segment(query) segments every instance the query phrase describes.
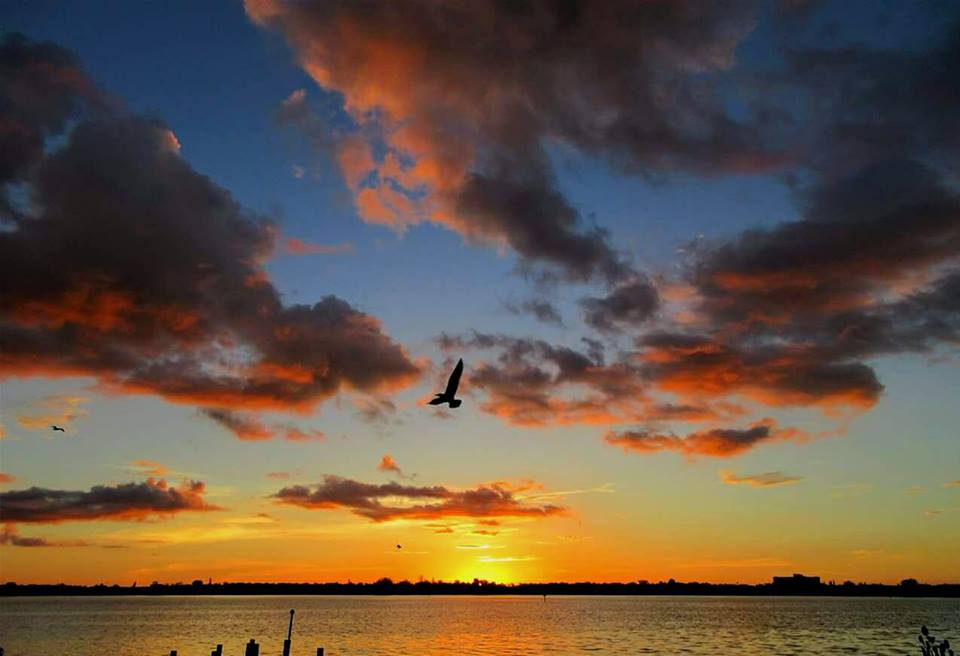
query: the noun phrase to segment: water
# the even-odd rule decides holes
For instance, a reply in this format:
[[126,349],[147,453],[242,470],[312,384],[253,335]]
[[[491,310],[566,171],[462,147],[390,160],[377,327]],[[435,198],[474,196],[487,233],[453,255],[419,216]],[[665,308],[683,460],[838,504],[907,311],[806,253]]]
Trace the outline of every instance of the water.
[[0,598],[0,644],[9,656],[164,656],[176,648],[180,656],[207,656],[218,641],[224,644],[224,656],[243,656],[245,642],[253,636],[261,643],[262,656],[280,655],[291,607],[296,609],[292,656],[315,656],[317,646],[324,646],[328,655],[483,656],[498,654],[787,654],[824,655],[851,654],[918,654],[914,646],[920,624],[926,623],[937,635],[960,643],[960,599],[741,598],[737,597],[549,597],[545,603],[540,597],[172,597]]

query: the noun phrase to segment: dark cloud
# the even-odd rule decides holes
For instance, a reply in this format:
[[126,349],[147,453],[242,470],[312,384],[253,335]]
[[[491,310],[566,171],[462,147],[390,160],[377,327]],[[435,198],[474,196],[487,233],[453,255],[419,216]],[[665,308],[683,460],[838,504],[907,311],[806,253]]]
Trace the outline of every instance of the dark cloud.
[[42,159],[45,141],[48,137],[62,134],[70,120],[78,116],[87,104],[99,105],[103,100],[100,93],[84,72],[72,53],[50,42],[36,43],[19,34],[6,34],[0,42],[0,152],[0,220],[13,209],[7,200],[5,185],[24,181],[32,168]]
[[708,403],[677,405],[662,402],[649,394],[649,373],[628,354],[611,363],[604,363],[600,344],[587,342],[587,352],[538,340],[475,332],[465,336],[440,335],[437,344],[443,349],[474,349],[497,352],[494,362],[481,361],[468,372],[471,389],[476,389],[485,395],[481,408],[511,424],[535,427],[571,424],[589,424],[602,425],[629,422],[677,419],[699,421],[730,415],[729,409],[714,408]]
[[[284,305],[262,266],[274,249],[275,229],[269,219],[244,210],[229,193],[192,169],[180,156],[178,139],[161,122],[115,113],[96,118],[81,118],[63,145],[31,164],[26,184],[34,210],[13,218],[9,228],[0,232],[0,278],[18,281],[0,299],[0,326],[4,347],[0,360],[0,375],[92,375],[114,390],[156,394],[173,401],[214,408],[306,410],[344,388],[386,392],[412,383],[420,373],[403,348],[385,335],[378,320],[332,295],[312,305]],[[62,75],[56,67],[39,67],[33,76]],[[52,93],[49,102],[69,108],[75,106]],[[3,122],[11,110],[9,103],[0,107]],[[52,109],[54,117],[66,116],[65,110]]]
[[222,408],[202,408],[200,412],[233,433],[238,439],[246,441],[264,441],[277,438],[295,442],[320,441],[325,439],[324,432],[313,429],[303,430],[290,424],[282,423],[267,424],[256,415],[248,413],[238,412]]
[[522,257],[535,262],[548,262],[558,266],[571,280],[586,281],[598,277],[611,281],[621,278],[630,271],[609,245],[607,232],[599,228],[583,229],[578,213],[556,188],[541,164],[531,171],[531,161],[499,165],[492,173],[470,173],[456,193],[453,209],[465,224],[461,230],[471,237],[481,237],[493,241],[502,238]]
[[781,164],[783,153],[757,136],[758,117],[743,111],[737,119],[727,111],[721,87],[724,74],[733,64],[736,47],[754,26],[751,3],[714,5],[692,2],[554,2],[546,0],[517,4],[485,1],[439,5],[426,1],[394,5],[354,3],[311,4],[248,0],[247,12],[255,22],[283,33],[307,72],[324,88],[341,92],[362,144],[344,139],[339,151],[340,163],[362,219],[399,228],[424,221],[438,222],[472,239],[510,245],[526,264],[546,264],[568,279],[604,278],[613,281],[632,274],[602,230],[587,226],[556,187],[545,146],[558,141],[606,159],[622,170],[648,175],[677,170],[708,172],[768,170]]
[[606,296],[585,298],[580,302],[584,309],[584,319],[588,325],[603,333],[619,333],[625,328],[638,328],[648,321],[658,309],[660,301],[656,288],[646,279],[635,279],[612,289]]
[[0,523],[57,523],[69,521],[106,521],[141,520],[150,517],[167,517],[182,512],[220,510],[204,500],[205,484],[198,481],[186,481],[178,487],[171,487],[163,480],[151,479],[140,483],[131,482],[115,486],[103,485],[95,486],[88,491],[74,491],[56,490],[36,487],[0,493]]
[[867,408],[875,403],[883,389],[872,369],[863,363],[838,361],[816,349],[775,345],[737,347],[722,340],[701,335],[662,333],[654,333],[637,341],[641,349],[636,356],[641,362],[645,378],[658,389],[685,398],[723,397],[738,394],[769,406],[798,406],[819,405],[829,408],[848,406]]
[[311,509],[347,509],[357,515],[378,522],[400,519],[436,519],[446,517],[522,517],[541,518],[564,513],[565,509],[561,506],[528,504],[517,498],[512,489],[501,483],[493,483],[466,490],[454,490],[441,486],[420,487],[391,483],[379,485],[369,484],[335,476],[325,476],[323,483],[310,486],[295,486],[283,488],[273,496],[281,503]]
[[[960,339],[960,194],[953,176],[960,130],[960,23],[945,27],[946,38],[925,49],[872,50],[858,45],[818,51],[791,46],[762,74],[743,69],[734,74],[751,91],[757,141],[784,146],[771,149],[790,153],[798,218],[768,228],[748,230],[729,239],[695,241],[680,280],[661,280],[665,303],[661,306],[658,291],[635,272],[608,277],[607,294],[582,300],[587,325],[601,333],[627,332],[635,337],[635,349],[607,354],[597,340],[587,340],[585,352],[531,340],[479,334],[438,338],[441,348],[469,348],[493,353],[493,361],[476,360],[470,383],[484,397],[480,407],[514,424],[538,426],[560,423],[635,423],[648,429],[610,433],[607,440],[634,451],[671,450],[690,455],[735,455],[771,439],[799,439],[801,435],[760,420],[744,429],[710,428],[681,437],[660,423],[741,419],[749,413],[742,400],[773,407],[816,407],[835,418],[871,408],[885,389],[873,369],[876,357],[953,347]],[[703,172],[725,168],[716,160],[700,168],[683,159],[683,146],[673,142],[663,151],[674,166]],[[653,169],[634,147],[623,166]],[[779,27],[804,17],[792,10]],[[595,153],[578,137],[568,141]],[[721,150],[731,156],[737,151],[726,143]],[[599,113],[603,103],[586,104]]]
[[682,437],[675,434],[641,430],[616,432],[612,431],[607,433],[604,439],[608,444],[619,447],[628,452],[641,453],[652,453],[664,451],[675,451],[689,457],[703,456],[718,457],[732,457],[751,449],[759,443],[777,440],[802,440],[809,436],[795,428],[778,428],[771,419],[764,419],[744,429],[728,428],[717,428],[694,432]]
[[955,15],[951,22],[938,17],[943,33],[932,38],[928,48],[881,49],[847,44],[831,48],[787,48],[784,53],[786,68],[773,86],[794,94],[794,107],[803,113],[806,123],[798,117],[794,124],[804,130],[803,139],[809,145],[804,158],[816,168],[829,174],[852,171],[879,161],[922,155],[941,162],[954,161],[960,142],[960,25]]
[[539,321],[561,327],[564,325],[562,316],[556,306],[544,299],[538,298],[533,298],[518,302],[511,301],[504,304],[506,309],[515,315],[528,314],[534,317]]
[[693,278],[703,298],[705,311],[716,321],[762,324],[798,324],[807,319],[818,321],[824,316],[879,304],[877,297],[900,286],[923,283],[926,271],[960,257],[960,196],[945,186],[937,173],[917,162],[899,160],[874,164],[846,178],[816,185],[806,195],[806,218],[769,229],[748,231],[735,240],[701,252]]
[[397,407],[395,403],[390,400],[385,398],[368,397],[355,400],[355,405],[357,409],[357,416],[362,420],[368,423],[380,425],[385,425],[391,422],[397,413]]

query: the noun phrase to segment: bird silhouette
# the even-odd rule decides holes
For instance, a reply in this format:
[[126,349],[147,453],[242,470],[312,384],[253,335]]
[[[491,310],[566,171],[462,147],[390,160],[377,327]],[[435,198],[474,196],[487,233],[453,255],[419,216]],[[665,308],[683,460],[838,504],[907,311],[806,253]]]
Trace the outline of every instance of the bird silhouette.
[[463,361],[461,357],[455,367],[448,380],[446,388],[444,392],[435,394],[435,398],[428,402],[431,405],[439,405],[447,402],[450,408],[457,408],[462,404],[462,400],[455,398],[459,383],[463,370]]
[[399,544],[397,544],[396,547],[397,550],[401,550],[402,548],[403,547]]
[[51,429],[54,431],[66,432],[65,431],[65,429],[59,426],[55,425],[51,425]]

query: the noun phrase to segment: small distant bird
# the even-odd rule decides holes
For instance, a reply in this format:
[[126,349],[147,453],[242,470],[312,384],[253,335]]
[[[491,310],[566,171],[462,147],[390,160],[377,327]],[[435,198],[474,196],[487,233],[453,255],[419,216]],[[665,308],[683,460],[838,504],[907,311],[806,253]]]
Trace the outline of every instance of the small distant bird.
[[461,357],[455,367],[448,380],[446,388],[444,392],[435,394],[435,398],[428,402],[431,405],[439,405],[444,403],[448,403],[450,408],[457,408],[462,404],[462,400],[455,398],[459,383],[463,370],[463,361]]
[[62,427],[55,425],[51,425],[51,429],[54,431],[66,432],[64,431],[66,430]]
[[397,550],[401,550],[402,548],[403,547],[399,544],[397,544],[396,547]]

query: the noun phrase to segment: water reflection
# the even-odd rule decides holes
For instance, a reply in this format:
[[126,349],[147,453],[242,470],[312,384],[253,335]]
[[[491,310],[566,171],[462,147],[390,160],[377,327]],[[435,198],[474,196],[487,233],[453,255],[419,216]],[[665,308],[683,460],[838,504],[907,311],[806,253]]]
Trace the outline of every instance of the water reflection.
[[772,653],[818,655],[849,653],[904,655],[913,652],[918,627],[925,623],[938,633],[952,634],[960,619],[960,599],[892,599],[677,597],[550,597],[546,603],[539,597],[252,597],[0,598],[0,634],[7,656],[165,655],[175,648],[180,656],[207,656],[217,643],[224,643],[223,656],[241,656],[251,636],[261,643],[261,656],[280,656],[292,607],[297,609],[291,656],[315,656],[317,646],[323,646],[328,656],[347,654],[426,656],[517,654],[743,654],[748,656]]

